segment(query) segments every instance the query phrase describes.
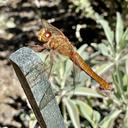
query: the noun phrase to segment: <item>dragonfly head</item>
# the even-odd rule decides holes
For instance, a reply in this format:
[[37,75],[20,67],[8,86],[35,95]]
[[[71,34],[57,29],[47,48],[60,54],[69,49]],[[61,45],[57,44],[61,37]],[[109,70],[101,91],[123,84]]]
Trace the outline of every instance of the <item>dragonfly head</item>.
[[38,32],[38,40],[42,42],[47,43],[49,40],[51,36],[51,32],[44,28],[42,29]]

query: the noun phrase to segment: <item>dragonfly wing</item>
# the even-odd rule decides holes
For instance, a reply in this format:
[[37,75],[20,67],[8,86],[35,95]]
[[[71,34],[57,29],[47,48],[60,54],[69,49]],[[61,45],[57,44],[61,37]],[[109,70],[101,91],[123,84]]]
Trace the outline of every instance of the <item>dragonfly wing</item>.
[[43,28],[45,28],[53,34],[51,35],[60,35],[64,36],[64,34],[57,28],[52,25],[45,20],[43,18],[42,21]]

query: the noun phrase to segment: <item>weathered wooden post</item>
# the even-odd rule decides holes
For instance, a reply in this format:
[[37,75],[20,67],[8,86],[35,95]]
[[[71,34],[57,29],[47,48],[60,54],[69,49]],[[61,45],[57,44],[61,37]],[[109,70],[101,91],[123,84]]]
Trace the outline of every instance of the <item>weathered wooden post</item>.
[[32,108],[35,115],[41,128],[62,128],[66,127],[64,125],[63,119],[53,93],[49,81],[48,83],[48,79],[44,71],[42,64],[43,63],[41,59],[38,56],[32,49],[25,47],[24,47],[11,54],[10,58],[9,58],[12,64],[24,91]]

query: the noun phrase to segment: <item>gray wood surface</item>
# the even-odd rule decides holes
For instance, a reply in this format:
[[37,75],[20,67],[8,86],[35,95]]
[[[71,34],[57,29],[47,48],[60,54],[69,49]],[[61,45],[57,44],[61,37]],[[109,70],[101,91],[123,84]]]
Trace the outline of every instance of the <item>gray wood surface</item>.
[[53,93],[49,82],[47,76],[43,70],[44,68],[42,64],[43,63],[41,59],[38,56],[32,49],[25,47],[24,47],[11,54],[10,58],[9,58],[12,64],[24,91],[32,108],[35,115],[38,121],[41,128],[65,128],[62,116],[56,101],[55,97]]

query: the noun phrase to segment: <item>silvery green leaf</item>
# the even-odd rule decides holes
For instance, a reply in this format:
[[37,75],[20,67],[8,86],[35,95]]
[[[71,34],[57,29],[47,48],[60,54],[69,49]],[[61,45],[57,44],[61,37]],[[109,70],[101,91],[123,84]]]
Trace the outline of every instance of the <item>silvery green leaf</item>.
[[100,127],[103,128],[113,128],[113,125],[115,120],[121,112],[123,110],[115,110],[113,111],[104,118],[100,123]]
[[123,121],[123,128],[128,128],[128,106],[126,109],[125,115]]
[[83,53],[87,47],[87,44],[85,44],[81,46],[77,51],[79,54]]
[[97,91],[90,88],[84,87],[76,87],[74,91],[73,89],[73,93],[74,95],[83,96],[87,96],[100,98],[104,98],[104,95]]
[[125,64],[126,74],[128,74],[128,59],[126,59]]
[[80,124],[79,115],[78,108],[77,107],[72,100],[65,98],[64,97],[63,101],[67,108],[69,115],[74,126],[74,128],[80,128]]
[[120,97],[121,99],[124,95],[123,88],[122,84],[123,86],[123,77],[122,72],[117,69],[116,72],[113,73],[112,78],[113,76],[113,81],[115,85],[117,92],[117,93]]
[[84,50],[87,48],[87,44],[85,44],[81,46],[77,51],[83,59],[87,60],[89,58],[89,54]]
[[108,46],[102,43],[98,45],[98,48],[104,56],[109,56],[109,51]]
[[[96,123],[97,119],[96,120],[97,116],[96,118],[97,114],[94,112],[97,112],[93,110],[92,107],[91,107],[85,102],[78,100],[73,101],[78,105],[80,113],[80,115],[89,121],[92,126],[92,127],[96,127],[98,123],[97,121]],[[97,118],[100,118],[100,115],[98,115],[99,117]]]
[[98,111],[94,111],[94,116],[93,120],[98,123],[100,121],[101,117],[99,112]]
[[117,47],[118,49],[119,45],[119,44],[123,34],[124,26],[123,21],[119,12],[117,12],[117,18],[116,29],[115,36]]
[[95,68],[96,72],[100,75],[106,72],[111,68],[113,67],[114,63],[112,62],[108,62],[103,64],[99,66],[98,66]]
[[123,85],[127,86],[128,89],[128,74],[125,74],[123,78]]
[[110,44],[113,48],[114,34],[109,25],[107,21],[102,18],[101,16],[97,15],[96,14],[97,22],[100,23],[103,28],[108,41],[109,41]]
[[128,46],[128,29],[127,27],[123,35],[122,36],[120,43],[120,49],[122,49]]
[[70,75],[72,70],[73,70],[73,62],[71,60],[67,59],[65,63],[65,75],[69,75],[68,76]]

